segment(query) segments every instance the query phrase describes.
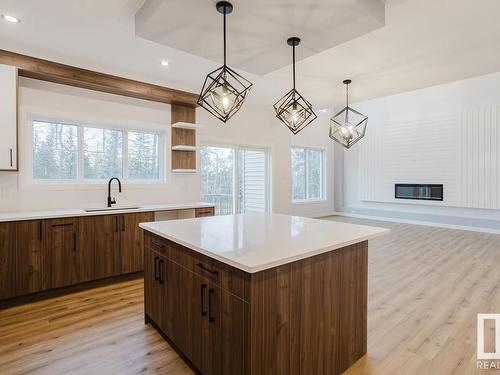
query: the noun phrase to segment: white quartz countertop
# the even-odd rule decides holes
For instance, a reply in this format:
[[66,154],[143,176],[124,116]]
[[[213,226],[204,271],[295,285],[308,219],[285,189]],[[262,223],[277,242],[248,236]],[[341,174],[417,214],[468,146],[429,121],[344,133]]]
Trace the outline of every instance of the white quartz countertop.
[[246,214],[230,215],[168,221],[141,223],[140,227],[148,231],[249,273],[253,273],[340,248],[374,238],[389,232],[390,229],[323,220],[277,214],[246,213]]
[[0,222],[45,219],[66,217],[89,216],[121,214],[140,212],[166,211],[197,208],[208,207],[214,207],[215,204],[199,202],[192,203],[167,204],[145,205],[132,205],[139,208],[128,209],[126,208],[120,209],[120,206],[114,206],[112,210],[107,210],[87,212],[86,209],[97,209],[94,207],[89,207],[78,209],[72,209],[64,210],[23,212],[23,211],[18,212],[0,213]]

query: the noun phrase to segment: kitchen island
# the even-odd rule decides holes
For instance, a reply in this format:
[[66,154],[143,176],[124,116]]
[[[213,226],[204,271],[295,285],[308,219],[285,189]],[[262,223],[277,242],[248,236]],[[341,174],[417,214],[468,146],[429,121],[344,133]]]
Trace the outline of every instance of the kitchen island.
[[388,232],[387,229],[284,215],[251,213],[171,221],[140,223],[145,232],[145,321],[152,324],[181,355],[194,370],[203,374],[340,374],[366,353],[367,317],[368,240]]

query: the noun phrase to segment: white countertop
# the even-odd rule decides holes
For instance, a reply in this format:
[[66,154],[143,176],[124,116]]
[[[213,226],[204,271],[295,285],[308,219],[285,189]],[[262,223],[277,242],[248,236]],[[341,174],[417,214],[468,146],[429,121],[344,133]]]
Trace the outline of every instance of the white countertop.
[[114,206],[115,209],[109,210],[86,212],[85,209],[95,209],[94,207],[90,207],[78,209],[73,209],[53,211],[14,212],[4,213],[0,213],[0,222],[44,219],[68,217],[106,215],[142,212],[165,211],[209,207],[214,207],[215,204],[199,202],[195,202],[193,203],[167,204],[147,205],[132,205],[135,207],[140,207],[136,209],[124,209],[120,210],[120,206]]
[[207,217],[203,218],[141,223],[140,227],[146,230],[246,272],[253,273],[340,248],[374,238],[389,232],[389,229],[323,220],[277,214],[268,214],[248,213],[244,214]]

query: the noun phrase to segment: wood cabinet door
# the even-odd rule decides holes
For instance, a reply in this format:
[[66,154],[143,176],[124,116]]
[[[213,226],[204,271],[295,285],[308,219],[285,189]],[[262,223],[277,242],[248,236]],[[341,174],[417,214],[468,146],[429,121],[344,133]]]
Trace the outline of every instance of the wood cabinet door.
[[121,274],[121,236],[119,219],[120,219],[118,215],[102,215],[92,217],[94,224],[95,268],[95,278],[98,279],[114,276]]
[[44,287],[53,288],[57,288],[74,284],[78,282],[78,259],[77,254],[78,242],[77,244],[78,219],[74,218],[65,219],[51,219],[45,221],[44,230],[45,234],[43,252],[44,265],[43,269],[44,283]]
[[42,281],[42,251],[44,230],[44,224],[42,220],[33,220],[29,221],[23,221],[15,223],[16,229],[16,284],[16,295],[22,295],[37,292],[43,290]]
[[152,321],[162,329],[162,323],[161,321],[163,305],[163,284],[160,284],[160,274],[159,265],[160,255],[157,253],[146,247],[144,251],[144,286],[145,308],[145,312]]
[[93,217],[78,217],[77,238],[76,259],[75,259],[77,271],[77,282],[83,282],[90,281],[95,279],[95,250],[94,231],[95,229]]
[[249,307],[248,303],[212,283],[208,283],[207,290],[207,316],[202,320],[201,333],[202,350],[201,355],[201,365],[200,369],[203,374],[212,375],[226,375],[239,374],[243,375],[248,373],[249,369],[248,359],[249,343],[248,321],[249,317]]
[[204,279],[181,266],[171,262],[173,266],[172,278],[169,285],[173,291],[170,295],[166,302],[165,310],[171,310],[169,314],[171,321],[170,337],[175,344],[198,369],[202,370],[202,350],[207,350],[202,345],[201,333],[202,320],[206,318],[207,312],[208,284]]
[[218,331],[215,338],[211,339],[212,343],[217,340],[214,344],[217,349],[217,353],[216,358],[218,365],[215,369],[217,373],[222,375],[239,374],[249,374],[250,370],[249,360],[250,344],[249,319],[250,321],[249,305],[248,303],[228,292],[214,287],[216,300],[219,304],[216,313],[220,321],[214,326]]
[[16,294],[15,281],[16,246],[15,235],[15,223],[5,222],[0,224],[0,299],[12,297]]
[[122,255],[121,270],[122,273],[129,273],[143,271],[144,269],[143,259],[144,237],[143,230],[139,227],[139,223],[153,221],[154,213],[150,212],[146,212],[144,213],[138,213],[119,215],[121,239],[121,257]]

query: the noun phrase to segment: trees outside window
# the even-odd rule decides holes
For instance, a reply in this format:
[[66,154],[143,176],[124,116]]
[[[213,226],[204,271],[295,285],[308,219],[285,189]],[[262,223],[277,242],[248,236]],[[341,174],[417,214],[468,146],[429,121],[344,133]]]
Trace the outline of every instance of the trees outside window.
[[106,180],[112,177],[141,181],[160,181],[162,177],[161,168],[162,162],[161,158],[162,138],[161,133],[157,133],[147,130],[135,130],[104,128],[43,121],[33,121],[32,143],[33,147],[33,162],[32,171],[33,179],[38,180],[88,181],[95,180]]

